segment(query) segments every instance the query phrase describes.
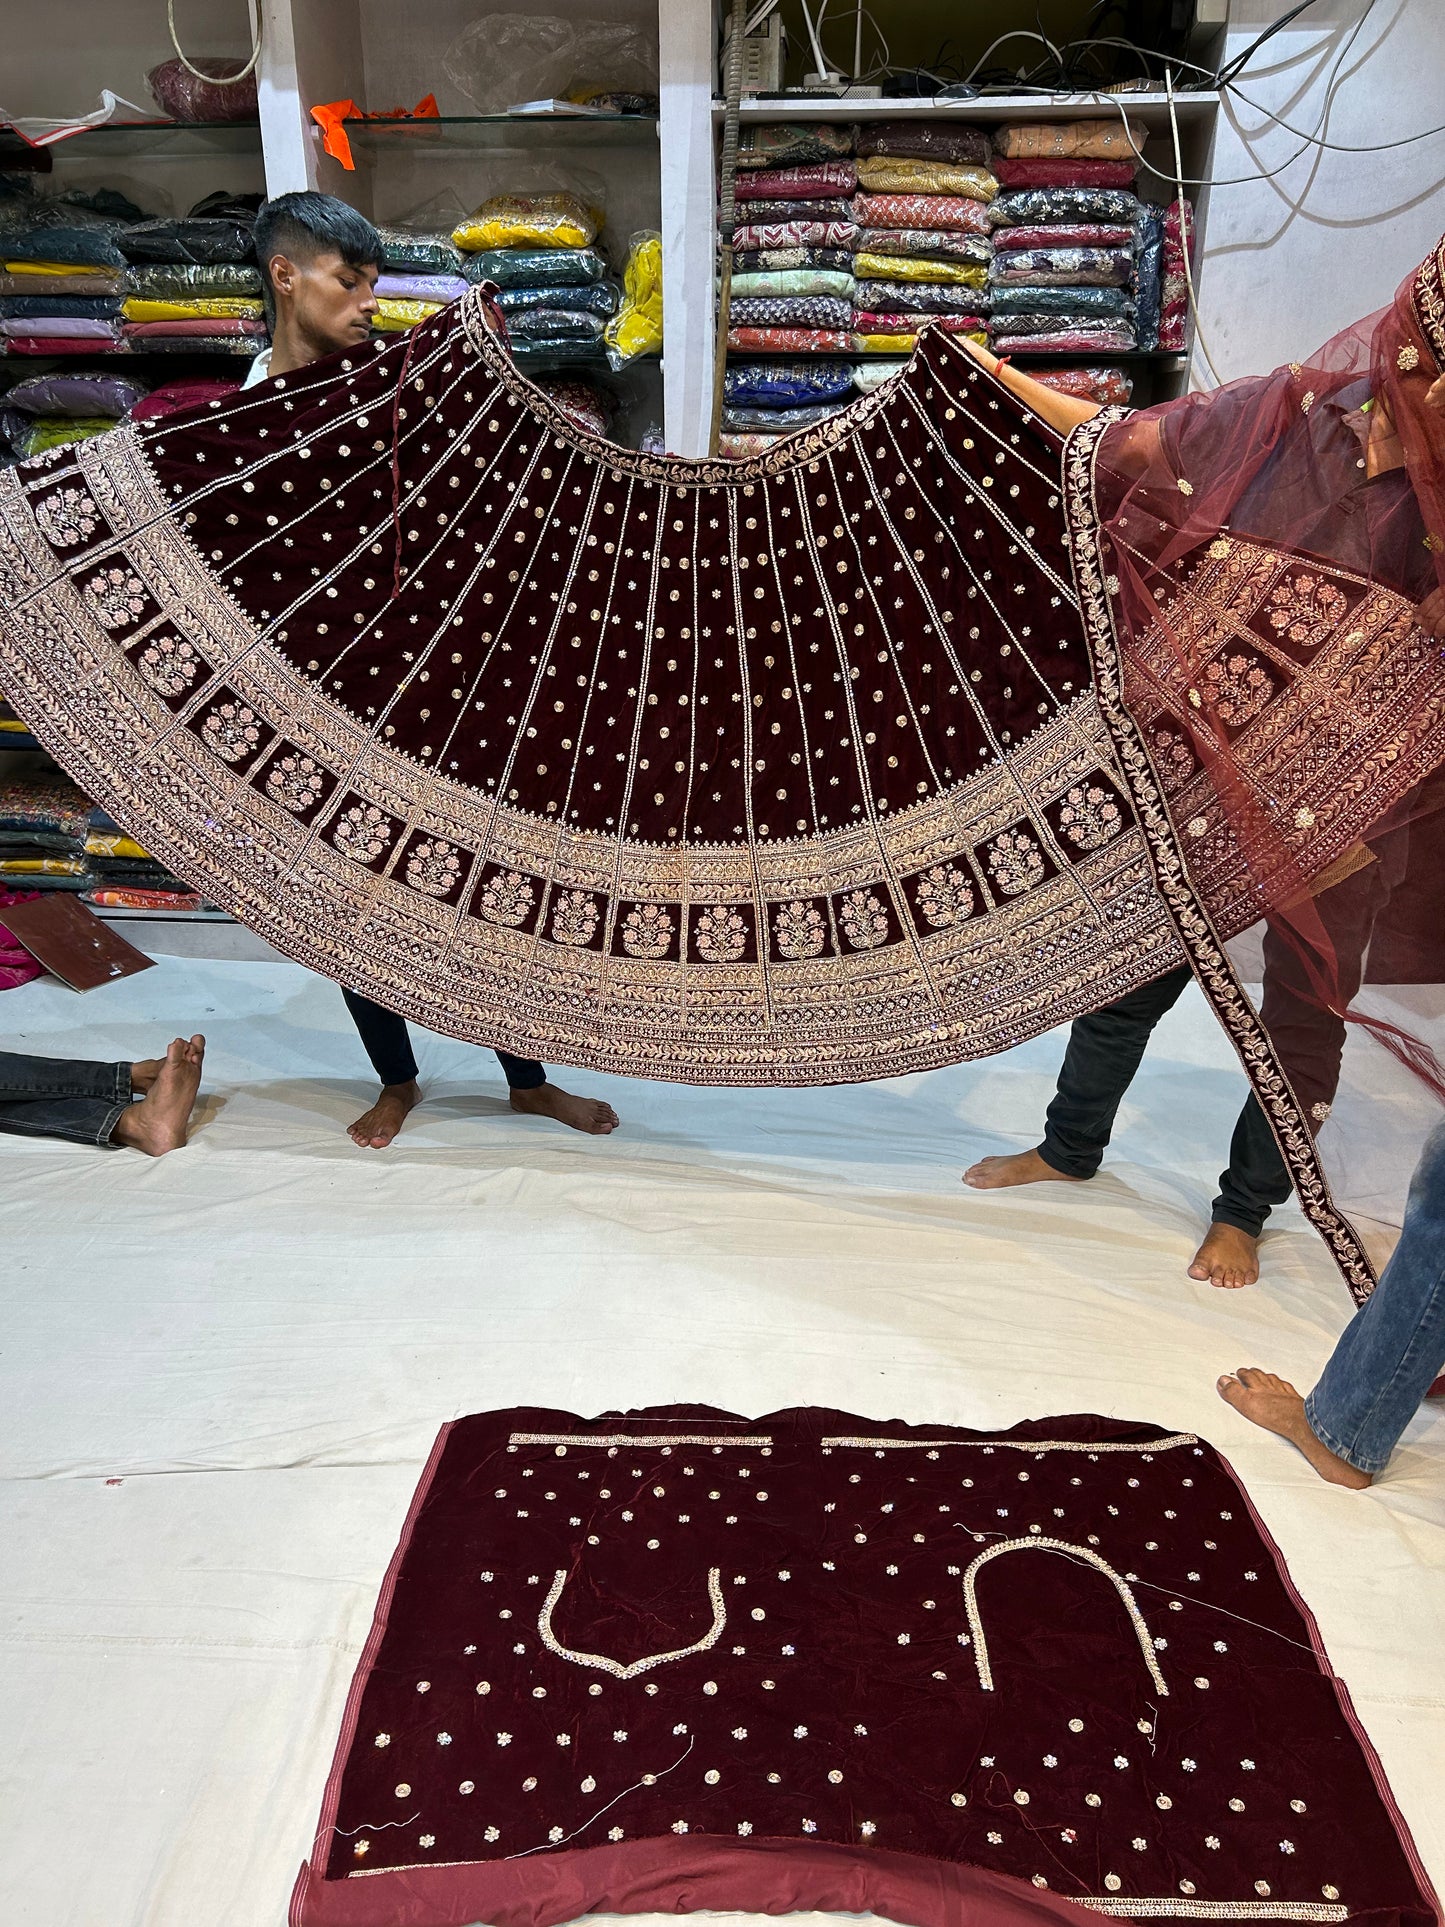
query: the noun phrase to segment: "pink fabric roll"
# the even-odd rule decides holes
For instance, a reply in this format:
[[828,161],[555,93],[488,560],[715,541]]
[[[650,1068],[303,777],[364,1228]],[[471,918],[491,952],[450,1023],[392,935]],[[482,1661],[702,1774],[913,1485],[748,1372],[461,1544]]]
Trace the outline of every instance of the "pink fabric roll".
[[992,171],[1002,187],[1061,186],[1103,186],[1130,187],[1137,171],[1137,163],[1131,159],[1115,160],[1048,158],[1043,157],[1010,159],[999,157],[991,163]]

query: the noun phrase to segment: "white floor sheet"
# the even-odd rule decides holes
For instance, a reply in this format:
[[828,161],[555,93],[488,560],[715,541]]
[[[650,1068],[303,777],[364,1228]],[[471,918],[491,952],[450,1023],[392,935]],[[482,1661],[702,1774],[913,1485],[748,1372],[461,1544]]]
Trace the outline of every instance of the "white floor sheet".
[[1185,1278],[1244,1086],[1227,1047],[1192,994],[1164,1024],[1135,1083],[1106,1172],[1090,1186],[975,1195],[958,1182],[972,1158],[1034,1142],[1064,1042],[1059,1032],[1001,1059],[868,1087],[767,1092],[697,1090],[566,1073],[563,1082],[614,1101],[625,1128],[603,1141],[511,1115],[493,1058],[433,1037],[418,1040],[430,1101],[388,1153],[361,1153],[343,1134],[373,1088],[338,992],[290,965],[169,958],[144,975],[81,999],[48,980],[3,996],[4,1047],[115,1059],[153,1055],[176,1030],[208,1034],[207,1101],[191,1146],[163,1162],[47,1142],[0,1138],[5,1310],[0,1335],[0,1639],[0,1918],[14,1927],[278,1927],[319,1806],[345,1694],[407,1502],[438,1425],[456,1414],[523,1403],[580,1412],[699,1400],[748,1414],[813,1402],[873,1416],[996,1428],[1036,1415],[1099,1411],[1199,1431],[1240,1470],[1318,1619],[1437,1884],[1445,1865],[1445,1407],[1418,1418],[1386,1480],[1362,1496],[1324,1488],[1291,1450],[1239,1421],[1214,1395],[1219,1370],[1258,1361],[1310,1384],[1351,1308],[1321,1246],[1291,1206],[1266,1237],[1262,1285],[1229,1295]]

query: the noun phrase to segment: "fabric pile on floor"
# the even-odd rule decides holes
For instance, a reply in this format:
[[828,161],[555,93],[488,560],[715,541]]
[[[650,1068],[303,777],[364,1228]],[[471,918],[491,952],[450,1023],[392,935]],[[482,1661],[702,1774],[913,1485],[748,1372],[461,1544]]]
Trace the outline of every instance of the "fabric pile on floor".
[[254,262],[252,233],[259,196],[229,196],[222,191],[203,199],[184,217],[141,222],[124,230],[117,239],[129,265],[129,292],[123,304],[123,333],[129,347],[155,352],[225,354],[251,358],[266,347],[268,339],[260,274]]
[[571,191],[536,194],[504,194],[490,198],[457,226],[450,238],[466,259],[462,270],[466,281],[495,283],[512,351],[520,360],[567,365],[601,360],[606,322],[616,312],[622,295],[596,242],[603,224],[602,212]]
[[934,325],[985,340],[988,272],[992,251],[987,212],[999,189],[989,165],[990,145],[987,131],[968,124],[896,122],[871,124],[859,134],[858,192],[853,206],[859,229],[855,266],[857,290],[853,324],[858,347],[868,353],[907,353],[915,345],[921,317],[934,316]]

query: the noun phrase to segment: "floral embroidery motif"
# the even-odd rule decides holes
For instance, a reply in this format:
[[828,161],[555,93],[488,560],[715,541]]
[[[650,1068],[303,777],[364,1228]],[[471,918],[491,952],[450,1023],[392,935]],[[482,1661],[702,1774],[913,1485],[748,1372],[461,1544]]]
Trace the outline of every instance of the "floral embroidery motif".
[[94,576],[84,586],[83,594],[93,613],[106,628],[114,630],[125,627],[145,612],[146,604],[146,588],[139,576],[122,567],[111,567]]
[[699,955],[707,962],[730,962],[742,957],[746,948],[746,925],[742,915],[726,906],[717,906],[701,913],[694,927],[694,943]]
[[479,912],[490,921],[509,927],[516,927],[525,921],[536,901],[535,885],[516,871],[509,870],[493,876],[483,889],[478,905]]
[[1199,767],[1192,748],[1185,734],[1166,727],[1157,727],[1152,734],[1152,747],[1166,792],[1171,792],[1181,786]]
[[100,525],[99,513],[93,500],[83,488],[63,487],[36,507],[35,520],[44,536],[56,547],[68,547],[91,537]]
[[1204,677],[1214,709],[1223,723],[1238,728],[1260,713],[1275,692],[1275,681],[1256,657],[1239,653],[1215,660],[1206,670]]
[[780,956],[792,960],[812,958],[820,954],[826,942],[826,928],[823,916],[817,909],[801,901],[793,901],[779,907],[774,918],[774,934]]
[[874,893],[859,889],[849,894],[840,905],[839,922],[849,943],[856,950],[868,950],[876,948],[888,941],[889,925],[886,910]]
[[1347,608],[1346,598],[1338,588],[1306,571],[1275,585],[1270,596],[1269,621],[1274,630],[1284,632],[1294,643],[1316,646],[1324,639],[1324,635],[1344,618]]
[[150,687],[163,696],[174,697],[181,695],[194,683],[205,665],[194,645],[189,641],[166,634],[152,638],[138,658],[137,666],[142,677]]
[[933,929],[954,927],[971,917],[975,907],[975,893],[971,880],[962,870],[950,865],[937,865],[920,877],[915,890],[915,901],[920,912]]
[[989,846],[988,865],[1000,891],[1006,895],[1020,895],[1041,881],[1045,873],[1045,865],[1036,841],[1021,830],[1004,832]]
[[207,715],[202,726],[202,735],[209,748],[227,763],[235,764],[258,747],[261,735],[259,720],[252,709],[244,704],[225,701]]
[[575,889],[560,892],[553,906],[551,924],[554,941],[569,947],[583,947],[590,943],[599,923],[599,914],[595,898],[587,892]]
[[1402,372],[1411,372],[1419,365],[1420,357],[1418,348],[1413,344],[1407,343],[1399,350],[1396,360],[1397,369]]
[[286,809],[300,813],[312,807],[322,795],[323,777],[320,768],[312,758],[293,754],[282,758],[267,775],[265,786],[267,793]]
[[674,918],[665,908],[656,904],[646,904],[632,908],[624,920],[622,931],[623,947],[630,956],[660,960],[666,955],[676,927]]
[[390,846],[393,832],[383,811],[376,805],[355,804],[333,824],[331,835],[333,844],[345,854],[360,862],[371,864]]
[[428,896],[440,899],[451,894],[461,877],[461,855],[451,843],[439,838],[421,841],[409,855],[406,867],[406,880],[413,888]]
[[1103,847],[1119,834],[1123,824],[1122,812],[1110,792],[1097,784],[1080,784],[1069,790],[1060,814],[1060,824],[1066,836],[1079,849],[1089,851]]

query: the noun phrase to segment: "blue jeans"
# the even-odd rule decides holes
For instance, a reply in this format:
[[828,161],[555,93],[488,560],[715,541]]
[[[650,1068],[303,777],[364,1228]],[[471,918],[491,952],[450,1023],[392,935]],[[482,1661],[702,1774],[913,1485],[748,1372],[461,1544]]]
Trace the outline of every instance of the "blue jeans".
[[1305,1401],[1305,1414],[1313,1432],[1329,1450],[1362,1472],[1377,1473],[1386,1466],[1401,1435],[1445,1363],[1445,1125],[1440,1124],[1427,1141],[1411,1183],[1400,1241],[1375,1290],[1343,1333],[1316,1387]]
[[0,1133],[55,1137],[99,1146],[109,1143],[118,1120],[133,1101],[130,1063],[103,1063],[85,1060],[67,1060],[0,1052]]

